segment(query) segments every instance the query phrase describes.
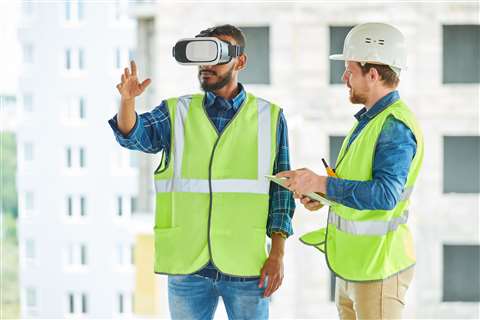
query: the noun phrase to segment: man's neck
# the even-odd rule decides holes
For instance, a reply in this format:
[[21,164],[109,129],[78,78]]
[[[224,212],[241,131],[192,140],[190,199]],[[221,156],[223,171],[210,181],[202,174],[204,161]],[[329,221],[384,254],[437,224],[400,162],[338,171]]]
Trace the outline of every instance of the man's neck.
[[234,81],[232,81],[221,88],[215,91],[213,91],[216,95],[222,97],[227,100],[230,100],[234,98],[239,93],[239,89],[238,82]]
[[370,110],[379,100],[396,89],[392,88],[388,88],[382,87],[375,90],[373,90],[367,99],[365,106],[366,110]]

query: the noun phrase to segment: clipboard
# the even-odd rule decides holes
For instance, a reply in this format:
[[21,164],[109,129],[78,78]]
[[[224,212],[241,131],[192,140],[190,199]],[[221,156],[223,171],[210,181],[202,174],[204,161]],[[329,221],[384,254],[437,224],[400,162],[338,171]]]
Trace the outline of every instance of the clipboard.
[[[319,202],[324,205],[331,206],[335,204],[336,203],[324,197],[317,193],[312,192],[304,195],[308,197]],[[284,181],[288,178],[281,177],[283,178],[278,178],[278,177],[271,175],[265,175],[265,178],[276,183],[285,188],[283,185]]]

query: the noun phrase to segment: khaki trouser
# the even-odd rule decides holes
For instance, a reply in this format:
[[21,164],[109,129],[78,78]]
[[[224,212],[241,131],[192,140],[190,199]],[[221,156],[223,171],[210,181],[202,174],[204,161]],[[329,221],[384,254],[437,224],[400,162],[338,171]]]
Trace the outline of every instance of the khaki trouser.
[[336,277],[335,299],[336,305],[341,319],[400,319],[405,305],[405,294],[412,280],[414,272],[414,268],[412,267],[384,280],[365,282],[356,282],[346,281]]

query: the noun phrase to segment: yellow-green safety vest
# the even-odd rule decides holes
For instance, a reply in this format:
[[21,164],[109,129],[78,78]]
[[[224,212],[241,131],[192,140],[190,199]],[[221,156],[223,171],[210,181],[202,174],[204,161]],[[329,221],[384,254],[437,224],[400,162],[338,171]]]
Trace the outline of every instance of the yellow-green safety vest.
[[368,122],[347,150],[347,145],[355,126],[344,140],[336,165],[336,173],[340,178],[359,181],[367,181],[372,180],[372,172],[376,143],[386,120],[389,116],[393,116],[411,129],[417,142],[416,152],[411,164],[402,196],[396,206],[391,210],[357,210],[337,203],[329,208],[327,228],[323,228],[303,235],[300,239],[305,244],[314,246],[325,254],[327,263],[331,271],[341,278],[351,281],[370,281],[384,279],[410,267],[415,264],[414,246],[411,233],[407,225],[409,200],[415,182],[420,170],[424,154],[423,136],[420,127],[413,114],[401,100],[397,100]]
[[156,210],[154,231],[155,237],[155,272],[167,274],[191,274],[201,269],[210,261],[224,274],[247,277],[260,276],[260,271],[266,259],[266,229],[269,201],[269,181],[263,176],[272,174],[277,145],[276,136],[280,108],[269,102],[248,93],[245,101],[223,131],[219,133],[207,115],[203,102],[204,94],[197,94],[168,99],[167,104],[172,126],[172,138],[168,164],[163,159],[154,176],[156,192]]

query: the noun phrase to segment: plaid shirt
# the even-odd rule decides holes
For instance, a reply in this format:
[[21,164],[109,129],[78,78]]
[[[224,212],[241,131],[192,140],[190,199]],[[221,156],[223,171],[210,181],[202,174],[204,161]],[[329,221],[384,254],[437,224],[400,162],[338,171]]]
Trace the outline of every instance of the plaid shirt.
[[[137,116],[135,125],[129,134],[125,136],[120,132],[118,128],[116,115],[108,121],[111,127],[119,144],[127,149],[142,151],[148,153],[156,153],[164,150],[167,157],[169,153],[170,147],[171,123],[165,100],[162,103],[151,111]],[[293,235],[292,220],[295,208],[295,204],[292,193],[272,182],[270,186],[269,208],[267,224],[267,235],[270,237],[272,232],[280,232],[288,236]],[[239,83],[240,91],[237,96],[230,100],[217,96],[211,92],[206,92],[206,97],[204,103],[207,113],[210,118],[219,132],[222,132],[226,126],[233,117],[246,98],[246,93],[242,85]],[[280,113],[279,123],[277,134],[278,151],[274,164],[273,174],[290,169],[290,165],[288,143],[288,134],[286,121],[282,113]]]

